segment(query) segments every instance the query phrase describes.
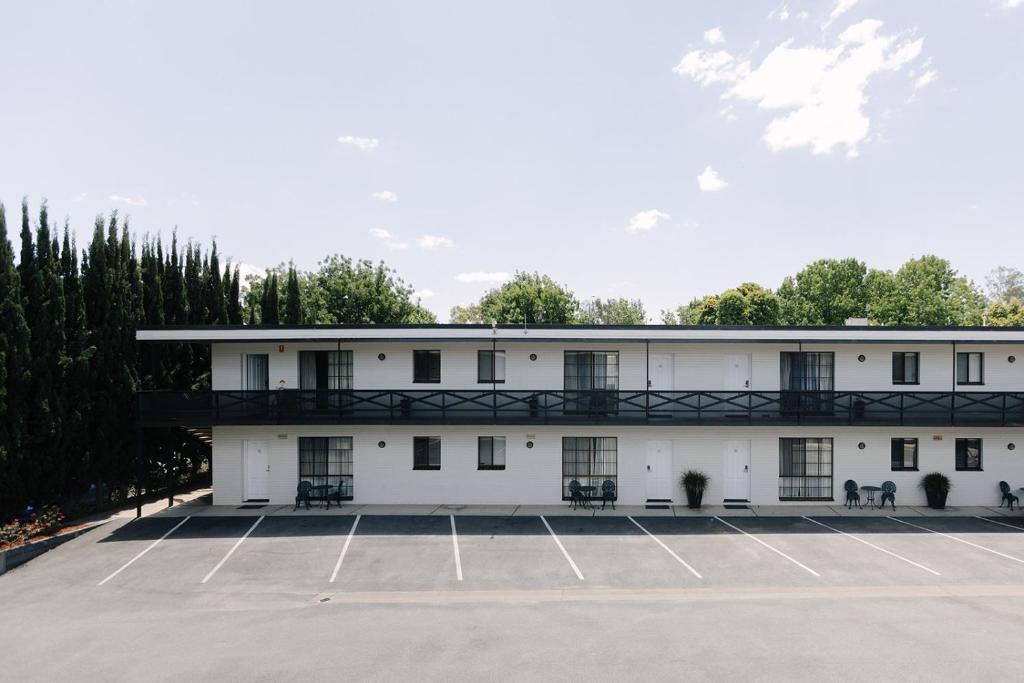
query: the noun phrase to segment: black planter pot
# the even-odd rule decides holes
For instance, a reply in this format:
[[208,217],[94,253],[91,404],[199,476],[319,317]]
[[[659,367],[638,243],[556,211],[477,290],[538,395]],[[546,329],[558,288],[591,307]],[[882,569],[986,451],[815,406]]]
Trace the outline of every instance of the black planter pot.
[[687,488],[686,493],[689,509],[697,509],[701,508],[703,494],[703,490],[694,490]]
[[925,489],[928,506],[933,509],[945,509],[948,491],[945,491],[937,489]]

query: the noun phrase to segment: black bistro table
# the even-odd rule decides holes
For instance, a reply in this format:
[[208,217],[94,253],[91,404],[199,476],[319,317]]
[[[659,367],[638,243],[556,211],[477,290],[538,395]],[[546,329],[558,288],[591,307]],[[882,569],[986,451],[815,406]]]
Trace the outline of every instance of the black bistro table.
[[867,485],[869,486],[862,486],[859,488],[867,493],[867,497],[866,501],[869,505],[870,508],[876,508],[875,497],[876,493],[882,490],[881,487],[877,486]]
[[313,486],[311,490],[313,497],[320,498],[322,508],[326,502],[326,508],[330,509],[330,498],[331,492],[336,486],[329,484],[323,484],[321,485]]
[[589,486],[581,486],[580,491],[583,496],[584,504],[584,508],[592,508],[593,506],[592,499],[593,501],[593,494],[597,492],[597,487],[591,485]]

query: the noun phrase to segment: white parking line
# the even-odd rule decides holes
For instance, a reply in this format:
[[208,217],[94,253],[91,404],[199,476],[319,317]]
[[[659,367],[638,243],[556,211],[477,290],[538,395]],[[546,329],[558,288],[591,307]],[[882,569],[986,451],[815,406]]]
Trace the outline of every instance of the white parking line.
[[264,518],[264,516],[260,516],[248,530],[232,547],[214,568],[202,579],[201,583],[203,584],[207,583],[236,550],[260,523]]
[[158,539],[153,542],[147,547],[111,574],[97,584],[100,587],[116,576],[137,560],[154,548],[157,544],[168,537],[172,533],[179,528],[192,517],[189,515],[177,524]]
[[580,581],[585,580],[579,569],[543,515],[541,515],[540,519],[551,535],[554,541],[568,562]]
[[462,570],[457,533],[454,515],[450,515],[450,516],[455,564],[456,566],[456,574],[458,582],[463,580]]
[[700,579],[704,578],[693,567],[686,562],[665,544],[656,536],[650,532],[636,521],[632,516],[627,516],[628,519],[652,539],[696,577],[696,578]]
[[713,518],[731,528],[745,535],[765,547],[791,562],[816,577],[821,575],[816,572],[792,557],[765,542],[759,538],[728,522],[717,516]]
[[986,547],[946,533],[937,531],[921,526],[890,516],[887,516],[890,520],[939,535],[982,550],[1005,558],[1019,563],[1024,564],[1024,560]]
[[335,581],[352,540],[354,533],[362,515],[357,514],[351,527],[329,581],[332,583]]
[[1019,526],[993,520],[980,516],[976,516],[976,518],[984,521],[1014,529],[1018,531],[1024,531],[1024,528]]
[[939,572],[918,563],[905,557],[869,542],[859,537],[815,520],[803,515],[806,520],[830,530],[848,537],[870,547],[928,572],[936,576],[942,576]]

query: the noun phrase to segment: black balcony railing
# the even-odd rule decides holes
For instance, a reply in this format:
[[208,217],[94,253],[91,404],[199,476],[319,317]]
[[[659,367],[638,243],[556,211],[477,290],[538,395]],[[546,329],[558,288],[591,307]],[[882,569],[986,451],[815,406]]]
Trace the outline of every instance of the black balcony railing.
[[456,424],[563,425],[586,424],[613,425],[722,425],[1005,426],[1024,426],[1024,392],[929,392],[671,391],[642,391],[382,390],[343,390],[335,391],[273,390],[269,391],[216,391],[196,392],[148,391],[140,393],[140,408],[144,424],[195,426],[265,424]]

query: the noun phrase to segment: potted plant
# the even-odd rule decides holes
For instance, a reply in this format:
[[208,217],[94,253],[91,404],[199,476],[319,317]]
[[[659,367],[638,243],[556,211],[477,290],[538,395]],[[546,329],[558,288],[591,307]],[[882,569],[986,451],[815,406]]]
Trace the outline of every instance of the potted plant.
[[928,506],[933,509],[945,509],[946,502],[949,491],[952,486],[950,479],[945,475],[939,472],[933,472],[923,476],[920,483],[920,487],[924,489],[926,495]]
[[699,470],[691,470],[684,471],[681,480],[681,485],[686,493],[689,508],[694,509],[700,509],[703,495],[710,481],[710,477],[705,473]]

